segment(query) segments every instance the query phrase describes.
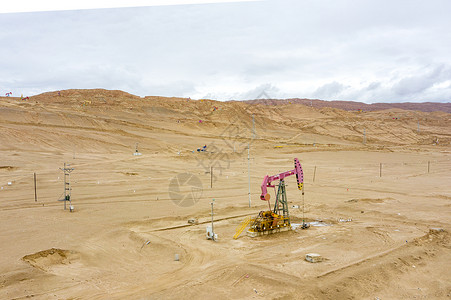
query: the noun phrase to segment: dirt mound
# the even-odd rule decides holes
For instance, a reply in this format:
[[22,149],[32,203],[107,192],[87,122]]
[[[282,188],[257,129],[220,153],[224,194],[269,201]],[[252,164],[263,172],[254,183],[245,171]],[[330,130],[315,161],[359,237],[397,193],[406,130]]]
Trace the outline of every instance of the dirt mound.
[[47,270],[52,267],[58,265],[70,264],[74,261],[79,259],[79,255],[76,251],[64,250],[55,248],[51,248],[51,249],[40,251],[33,254],[27,255],[22,258],[23,260],[27,262],[34,267],[38,268],[42,270]]
[[[427,273],[432,271],[436,267],[447,261],[450,247],[450,234],[446,231],[432,230],[427,234],[401,246],[378,256],[366,259],[334,271],[330,271],[325,274],[319,276],[318,288],[311,293],[317,297],[325,297],[329,299],[359,298],[364,298],[371,294],[379,295],[383,298],[414,298],[418,295],[428,298],[445,297],[447,293],[445,289],[425,289],[424,285],[439,286],[445,282],[441,277],[431,278]],[[416,275],[418,288],[414,289],[403,288],[409,276],[413,271]],[[392,293],[398,287],[398,296]]]
[[0,166],[0,170],[4,170],[9,171],[16,169],[16,167],[10,166]]

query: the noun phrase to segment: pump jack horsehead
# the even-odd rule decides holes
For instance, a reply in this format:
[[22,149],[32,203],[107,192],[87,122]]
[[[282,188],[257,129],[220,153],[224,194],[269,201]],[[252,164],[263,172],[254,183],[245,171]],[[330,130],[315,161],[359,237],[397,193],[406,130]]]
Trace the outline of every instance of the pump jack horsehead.
[[283,181],[285,177],[292,176],[290,175],[296,174],[296,177],[299,191],[300,190],[302,190],[303,186],[303,171],[299,161],[296,157],[294,160],[295,169],[285,172],[282,173],[277,175],[271,176],[266,175],[264,178],[261,188],[262,189],[261,200],[268,201],[270,200],[270,195],[267,191],[267,187],[275,187],[275,185],[271,185],[271,181],[279,180]]

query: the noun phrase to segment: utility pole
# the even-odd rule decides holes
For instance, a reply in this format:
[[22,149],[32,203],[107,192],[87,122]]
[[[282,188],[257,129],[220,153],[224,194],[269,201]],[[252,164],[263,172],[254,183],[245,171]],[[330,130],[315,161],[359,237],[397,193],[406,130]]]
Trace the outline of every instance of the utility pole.
[[[308,226],[305,222],[305,207],[304,190],[304,186],[306,185],[303,185],[302,190],[302,207],[303,205],[302,212],[303,216],[301,217],[303,218],[302,229],[304,229],[308,228],[309,224]],[[315,167],[316,169],[316,166]]]
[[37,195],[36,180],[36,173],[34,173],[34,188],[35,202],[37,202]]
[[366,144],[366,128],[364,128],[363,139],[363,144]]
[[313,181],[314,182],[315,182],[316,172],[316,167],[317,169],[316,165],[314,168]]
[[254,114],[252,114],[252,119],[253,125],[252,129],[253,137],[253,141],[255,138],[255,134],[256,136],[255,131],[255,123]]
[[213,219],[214,212],[213,208],[215,199],[213,199],[213,201],[211,203],[211,220],[212,236],[212,240],[215,241],[214,225],[212,224],[214,224]]
[[[250,143],[248,143],[248,181],[249,189],[248,193],[249,201],[249,207],[251,207],[251,190],[250,173]],[[252,131],[252,142],[255,138],[255,121],[254,114],[252,114],[252,120],[253,124]]]
[[420,126],[419,121],[418,119],[417,128],[417,133],[421,132],[420,131]]
[[250,174],[250,145],[248,142],[248,179],[249,189],[248,193],[249,199],[249,207],[251,207],[251,191]]
[[73,168],[67,168],[71,165],[66,165],[66,163],[64,163],[64,168],[60,168],[64,173],[64,199],[60,201],[64,201],[64,210],[66,210],[66,202],[69,201],[71,208],[71,197],[70,178],[70,173],[75,169]]

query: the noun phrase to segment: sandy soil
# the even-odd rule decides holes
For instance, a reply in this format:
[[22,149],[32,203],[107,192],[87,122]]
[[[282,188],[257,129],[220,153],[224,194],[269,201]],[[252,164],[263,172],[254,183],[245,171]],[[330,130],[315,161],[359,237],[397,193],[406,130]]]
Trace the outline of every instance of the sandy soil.
[[[318,109],[297,104],[272,106],[154,97],[141,98],[118,91],[92,90],[70,90],[31,97],[29,102],[10,97],[0,99],[0,283],[0,299],[263,299],[449,299],[451,295],[451,227],[451,114],[438,112],[430,113],[399,110],[367,112],[347,112],[330,108]],[[236,241],[232,238],[236,229],[247,216],[254,216],[269,205],[259,199],[262,177],[293,169],[293,157],[299,158],[305,173],[305,195],[297,190],[294,177],[286,179],[292,223],[313,222],[323,225],[255,238],[242,234]],[[74,213],[63,209],[62,195],[64,186],[62,167],[65,162],[75,169],[70,176]],[[214,198],[215,242],[206,239],[205,231],[211,220],[211,203]],[[306,253],[320,253],[325,260],[314,264],[305,260]],[[248,195],[248,143],[250,147],[251,206]],[[37,175],[37,198],[35,202],[33,173]],[[209,152],[201,153],[194,150],[208,144]],[[189,218],[198,218],[198,225],[188,225]],[[252,140],[252,113],[255,121],[255,136]],[[142,155],[134,156],[136,142]]]

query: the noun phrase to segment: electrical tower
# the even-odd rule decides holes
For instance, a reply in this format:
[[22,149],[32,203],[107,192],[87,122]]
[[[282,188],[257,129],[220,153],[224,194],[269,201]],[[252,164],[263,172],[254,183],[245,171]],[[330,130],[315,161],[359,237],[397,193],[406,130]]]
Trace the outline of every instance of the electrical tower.
[[70,165],[66,165],[66,163],[64,163],[64,168],[60,168],[64,173],[64,198],[61,200],[58,201],[64,201],[64,210],[66,210],[66,203],[68,200],[70,205],[70,209],[72,212],[71,200],[71,196],[70,177],[70,173],[75,169],[73,168],[69,168]]

